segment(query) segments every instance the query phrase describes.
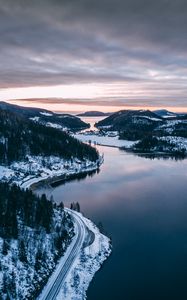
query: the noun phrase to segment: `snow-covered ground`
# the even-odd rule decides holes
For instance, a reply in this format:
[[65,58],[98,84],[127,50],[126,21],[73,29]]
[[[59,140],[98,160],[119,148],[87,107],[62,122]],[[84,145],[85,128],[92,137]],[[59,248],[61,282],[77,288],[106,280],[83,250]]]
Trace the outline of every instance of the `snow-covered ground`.
[[[67,131],[68,129],[68,128],[59,124],[58,124],[51,122],[41,123],[43,122],[40,123],[43,124],[48,127],[53,127],[51,128],[59,129],[63,131]],[[31,117],[30,120],[35,121],[33,122],[39,123],[39,119],[41,119],[37,116],[35,117]],[[44,113],[41,112],[40,114],[47,116],[52,116],[52,114]]]
[[[3,240],[0,236],[0,260],[1,264],[0,277],[0,299],[2,300],[9,299],[16,300],[35,299],[36,291],[48,278],[55,269],[57,251],[54,247],[55,236],[57,236],[55,231],[52,233],[47,234],[44,230],[37,230],[22,224],[21,222],[18,222],[19,234],[17,239],[7,239]],[[72,240],[74,235],[74,229],[70,227],[65,217],[66,223],[63,223],[64,215],[68,216],[68,212],[54,209],[54,228],[64,226],[68,233],[70,240]],[[25,246],[24,251],[26,258],[24,262],[20,260],[20,241],[23,240]],[[62,249],[66,250],[69,245],[69,240],[64,240],[62,244]],[[5,295],[7,290],[12,292],[10,298],[1,293],[5,288]],[[3,243],[8,244],[7,253],[3,253]],[[38,253],[41,253],[40,262],[37,261],[37,257]]]
[[82,248],[79,253],[71,267],[66,278],[58,296],[57,295],[57,300],[82,300],[86,299],[86,292],[90,283],[93,278],[95,274],[100,268],[103,263],[111,253],[111,243],[109,238],[102,234],[96,226],[88,219],[84,217],[81,213],[73,212],[77,214],[79,218],[81,218],[86,227],[94,234],[94,239],[92,243],[88,246]]
[[165,130],[165,131],[168,135],[173,133],[173,129],[174,130],[176,125],[179,124],[186,124],[187,122],[186,120],[167,120],[167,122],[162,125],[159,126],[159,128]]
[[44,112],[40,112],[41,115],[48,116],[53,116],[53,114],[51,113]]
[[162,137],[158,139],[164,140],[175,145],[176,145],[174,149],[175,150],[180,150],[184,149],[187,153],[187,138],[180,137],[174,136],[165,136],[167,137]]
[[[154,121],[158,121],[161,122],[161,119],[152,117],[144,116],[137,116],[137,118],[142,118]],[[136,117],[136,116],[135,115],[135,117]]]
[[95,134],[82,134],[78,133],[80,134],[75,134],[74,137],[75,137],[83,142],[89,143],[91,141],[92,144],[96,144],[106,146],[117,147],[119,148],[124,147],[129,148],[136,143],[134,141],[120,140],[119,140],[118,136],[110,137],[112,136],[102,136]]
[[8,166],[0,166],[0,180],[5,181],[11,183],[15,183],[24,188],[28,188],[33,184],[43,180],[64,175],[69,175],[84,172],[96,170],[102,162],[102,158],[95,162],[92,162],[88,160],[81,161],[75,158],[71,160],[65,160],[56,156],[45,157],[41,156],[29,156],[23,161],[15,162]]
[[63,125],[53,123],[51,122],[47,122],[45,125],[45,126],[50,127],[57,129],[60,129],[64,131],[68,129],[67,128],[62,126]]
[[[90,245],[83,249],[83,243],[85,246],[88,239],[87,237],[82,243],[80,248],[72,264],[70,269],[67,269],[67,276],[61,290],[58,299],[77,300],[81,300],[85,299],[88,286],[94,275],[101,266],[103,262],[109,255],[111,251],[111,246],[110,241],[107,237],[100,233],[98,228],[89,220],[84,217],[79,213],[66,209],[69,214],[77,214],[85,225],[84,227],[88,228],[88,232],[92,232],[94,238],[91,245]],[[64,174],[72,174],[94,170],[98,168],[98,164],[102,163],[102,158],[96,162],[91,162],[86,160],[83,162],[76,159],[70,161],[66,161],[54,156],[46,158],[38,156],[39,157],[32,157],[28,156],[25,161],[14,163],[8,167],[0,166],[0,179],[11,183],[15,182],[24,188],[29,188],[33,183],[52,177]],[[27,284],[24,279],[17,289],[17,292],[22,294],[22,299],[27,296],[32,289],[28,286],[27,290]],[[26,267],[22,270],[24,265],[22,263],[19,268],[26,278],[28,276]],[[13,250],[10,250],[10,256],[6,257],[7,263],[12,264],[12,256]],[[60,259],[60,265],[71,250],[71,244],[64,256]],[[52,262],[46,275],[47,277],[51,269],[54,268],[54,263],[52,259]],[[17,250],[18,245],[11,244],[11,249],[16,248]],[[27,269],[32,272],[32,278],[34,275],[32,268]],[[50,280],[56,278],[53,274]],[[57,269],[61,268],[58,264]],[[0,238],[0,244],[3,242]],[[14,268],[15,273],[16,275],[16,268]],[[74,238],[71,242],[74,243]],[[3,280],[0,277],[0,282]],[[20,279],[19,275],[18,273],[19,281]]]

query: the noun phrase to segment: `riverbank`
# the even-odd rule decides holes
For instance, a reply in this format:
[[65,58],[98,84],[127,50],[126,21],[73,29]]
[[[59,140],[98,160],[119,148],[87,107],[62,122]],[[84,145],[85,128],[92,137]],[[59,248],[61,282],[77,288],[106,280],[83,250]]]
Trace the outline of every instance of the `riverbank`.
[[76,214],[81,220],[84,223],[88,233],[91,232],[94,234],[94,239],[92,239],[91,244],[86,238],[81,248],[70,269],[63,286],[60,291],[59,295],[57,296],[57,300],[65,299],[68,300],[86,300],[86,292],[88,288],[90,283],[98,270],[99,270],[106,259],[108,258],[112,251],[111,240],[107,237],[101,233],[94,223],[90,220],[86,218],[80,213],[72,211],[68,209],[69,214]]
[[85,133],[80,133],[75,135],[76,138],[83,142],[95,145],[98,145],[107,147],[118,148],[127,152],[140,156],[147,158],[162,158],[185,159],[187,156],[187,140],[186,138],[167,136],[165,137],[155,138],[156,142],[153,146],[149,140],[148,146],[144,147],[144,145],[141,140],[131,141],[120,139],[118,135],[112,136],[107,135],[103,136],[93,133]]
[[[92,178],[87,177],[81,182],[76,181],[65,184],[54,189],[42,189],[40,193],[45,192],[53,196],[58,204],[62,199],[67,207],[74,199],[78,201],[83,212],[87,216],[97,224],[101,221],[106,232],[109,232],[112,237],[112,254],[105,262],[90,284],[87,293],[87,300],[112,300],[116,298],[120,300],[127,299],[149,299],[151,294],[155,298],[164,300],[162,291],[171,298],[179,292],[182,298],[181,286],[185,292],[184,275],[186,271],[185,258],[185,247],[187,238],[186,215],[186,196],[187,192],[186,177],[187,160],[180,161],[160,159],[146,159],[125,151],[120,151],[116,148],[97,146],[100,153],[104,152],[105,160],[100,172]],[[172,285],[174,280],[177,285]],[[153,295],[153,289],[157,296]],[[167,278],[167,285],[164,284]]]
[[73,136],[85,143],[90,143],[94,145],[98,145],[112,147],[120,148],[124,147],[129,148],[137,142],[125,140],[120,140],[118,136],[101,136],[94,134],[90,134],[80,133]]
[[77,176],[95,171],[101,166],[104,160],[104,156],[100,156],[95,162],[87,160],[81,161],[75,158],[70,160],[65,160],[60,158],[56,156],[45,157],[39,156],[28,156],[24,161],[15,162],[8,166],[0,166],[0,180],[4,182],[8,182],[10,184],[16,184],[23,188],[33,188],[40,184],[45,184],[43,183],[51,184],[57,182],[69,180],[72,176],[76,177]]
[[100,156],[98,160],[95,162],[89,162],[82,164],[78,163],[78,166],[63,170],[62,172],[58,174],[57,172],[51,174],[49,173],[45,176],[25,179],[21,184],[20,187],[25,188],[30,188],[33,190],[37,189],[40,186],[45,184],[50,185],[54,185],[61,184],[84,175],[90,174],[97,171],[100,167],[104,161],[104,156]]
[[[75,299],[78,300],[82,300],[86,298],[86,292],[91,281],[95,274],[100,268],[103,263],[111,253],[111,243],[110,239],[103,235],[95,225],[89,220],[85,218],[82,214],[72,211],[68,209],[64,209],[72,216],[75,214],[77,214],[84,224],[89,235],[92,234],[92,238],[91,239],[86,236],[70,269],[67,273],[67,277],[66,277],[61,290],[57,299],[64,299],[71,300]],[[20,187],[25,188],[36,189],[40,185],[48,184],[50,185],[64,182],[80,176],[84,174],[88,174],[96,171],[100,167],[104,160],[104,156],[100,156],[98,161],[94,162],[87,162],[80,166],[79,161],[78,164],[79,168],[75,168],[67,169],[61,174],[55,176],[53,171],[42,176],[34,177],[30,178],[29,176],[19,181]],[[60,270],[60,267],[65,259],[67,255],[71,250],[72,246],[74,243],[74,238],[73,238],[67,250],[60,260],[57,264],[53,273],[47,284],[47,286],[54,280],[55,276],[55,270]],[[11,174],[11,169],[8,173],[7,169],[4,169],[5,174]],[[21,169],[26,169],[25,163],[23,168],[23,165]],[[20,163],[19,167],[22,165]],[[76,232],[76,225],[75,230]]]
[[[53,273],[40,295],[37,299],[40,300],[56,299],[77,300],[82,300],[86,299],[86,292],[91,281],[96,273],[100,268],[104,261],[107,259],[111,252],[111,243],[109,238],[100,233],[99,229],[89,220],[82,215],[81,213],[65,208],[65,212],[71,215],[71,217],[74,221],[74,230],[75,234],[71,242],[66,251],[59,261]],[[95,237],[91,239],[90,234]]]

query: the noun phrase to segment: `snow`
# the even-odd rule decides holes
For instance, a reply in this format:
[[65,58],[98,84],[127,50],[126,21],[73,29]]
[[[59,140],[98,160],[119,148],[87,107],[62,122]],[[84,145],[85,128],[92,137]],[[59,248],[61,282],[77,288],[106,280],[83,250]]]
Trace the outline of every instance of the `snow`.
[[0,180],[3,181],[7,181],[11,179],[14,174],[14,171],[9,168],[10,167],[0,166]]
[[55,128],[55,129],[59,129],[63,131],[68,131],[68,128],[59,124],[54,123],[50,122],[45,123],[45,126]]
[[[58,129],[64,129],[61,125],[49,122],[48,122],[44,125],[46,126]],[[67,129],[67,128],[66,127],[66,129]]]
[[[3,274],[6,274],[6,278],[10,281],[14,274],[15,280],[14,282],[15,286],[16,294],[15,298],[11,297],[10,299],[24,300],[25,299],[33,299],[33,294],[35,293],[35,289],[46,280],[53,271],[55,267],[56,261],[56,257],[54,249],[54,242],[55,234],[46,234],[46,232],[42,230],[36,234],[36,230],[30,227],[24,226],[24,228],[20,221],[19,226],[19,240],[24,240],[26,247],[26,253],[28,262],[26,263],[21,262],[19,256],[19,241],[16,239],[9,239],[9,249],[7,254],[5,256],[2,252],[3,239],[0,237],[0,259],[1,263],[0,278],[0,288],[2,291],[3,279]],[[35,267],[37,254],[38,250],[45,254],[45,260],[39,271],[39,273]],[[58,225],[59,219],[61,227],[64,214],[64,212],[62,211],[55,210],[54,220],[54,224]],[[73,236],[73,231],[68,226],[67,229],[71,240]],[[69,244],[69,241],[65,241],[62,246],[64,250],[66,249]],[[8,298],[5,298],[0,295],[0,299],[4,300]]]
[[168,119],[169,118],[174,118],[176,115],[169,114],[167,115],[162,116],[162,118]]
[[29,119],[35,122],[38,122],[39,121],[39,117],[36,116],[31,118]]
[[170,135],[172,134],[174,129],[175,129],[175,125],[180,124],[187,124],[187,121],[185,120],[169,120],[164,124],[159,126],[159,129],[164,129],[166,133]]
[[[66,300],[82,300],[86,299],[86,292],[88,288],[89,284],[93,278],[95,274],[100,268],[103,263],[111,253],[111,242],[109,238],[102,234],[99,230],[89,219],[85,218],[82,214],[72,210],[66,208],[65,211],[70,214],[75,221],[74,224],[74,230],[75,234],[63,257],[59,261],[57,266],[37,300],[43,300],[47,298],[49,293],[54,286],[58,288],[58,284],[61,283],[61,288],[59,293],[56,299],[59,300],[63,299]],[[66,270],[65,266],[66,262],[71,256],[71,263],[68,272],[66,276],[58,279],[62,269],[66,275]],[[88,237],[91,233],[94,237],[90,243]],[[78,247],[77,245],[77,240],[82,239]],[[79,232],[81,227],[81,237],[80,239]],[[57,291],[53,290],[54,294]],[[76,246],[76,252],[74,251]]]
[[26,160],[12,163],[9,167],[4,166],[0,166],[0,180],[5,181],[11,183],[15,183],[23,188],[27,188],[36,183],[48,179],[57,178],[63,175],[70,175],[83,172],[87,172],[95,170],[98,168],[98,163],[99,165],[104,161],[101,156],[98,161],[94,162],[88,160],[80,161],[75,158],[72,160],[65,160],[56,156],[42,157],[44,156],[27,156]]
[[112,125],[102,125],[104,126],[100,125],[97,127],[100,129],[108,129],[108,131],[111,127],[112,129]]
[[92,244],[84,248],[82,248],[79,254],[76,258],[73,264],[70,269],[68,274],[58,296],[57,295],[57,300],[62,300],[60,299],[69,300],[82,300],[86,299],[86,292],[95,274],[101,267],[103,263],[111,253],[111,243],[109,238],[102,234],[100,232],[96,225],[88,219],[84,217],[81,213],[76,213],[82,220],[90,231],[94,233],[95,238]]
[[51,113],[44,112],[40,112],[41,115],[48,116],[53,116],[53,114]]
[[[68,272],[68,275],[57,299],[77,300],[81,300],[85,299],[87,290],[90,282],[101,266],[101,265],[111,252],[111,246],[110,241],[107,237],[100,233],[98,228],[89,220],[84,217],[80,213],[74,212],[72,213],[77,215],[81,218],[85,225],[95,236],[93,243],[85,248],[81,248],[72,266]],[[102,163],[102,158],[97,162],[91,162],[87,160],[83,162],[75,158],[72,162],[63,160],[58,157],[51,156],[47,158],[41,157],[34,157],[28,156],[26,161],[22,162],[17,162],[13,164],[8,168],[0,166],[0,176],[6,176],[7,179],[13,177],[14,182],[18,183],[23,188],[29,188],[34,183],[47,178],[64,174],[73,174],[81,172],[94,170],[98,167],[98,163]],[[11,267],[13,254],[11,254],[10,259],[4,265],[9,265],[10,269],[14,268],[17,280],[21,282],[18,286],[19,291],[21,291],[23,297],[19,299],[25,299],[31,288],[27,283],[28,273],[33,280],[34,272],[33,268],[27,268],[23,263],[18,262],[17,267]],[[47,249],[49,265],[49,269],[45,275],[49,274],[50,270],[54,268],[54,258],[51,252],[50,244],[52,244],[50,235],[45,236],[45,249]],[[70,245],[57,266],[49,281],[53,282],[56,272],[60,271],[60,267],[75,243],[74,237]],[[33,237],[32,239],[33,232],[28,227],[27,232],[27,240],[33,243]],[[78,277],[79,279],[79,288],[76,283]],[[31,173],[25,179],[25,175],[29,172]],[[66,209],[68,213],[70,213],[70,209]],[[17,249],[18,245],[16,244],[15,248]],[[12,247],[10,253],[13,253]],[[40,174],[37,178],[36,174]]]
[[136,116],[139,118],[143,118],[148,119],[154,121],[159,121],[160,123],[161,119],[152,117],[144,116]]
[[187,151],[187,138],[180,137],[174,136],[168,136],[159,138],[160,140],[164,140],[170,143],[175,144],[175,146],[173,150],[178,150],[185,149],[183,150]]
[[90,140],[92,142],[90,143],[106,146],[117,147],[119,148],[124,147],[129,148],[135,144],[135,142],[134,141],[120,140],[119,140],[118,136],[110,137],[112,136],[101,136],[94,134],[79,134],[81,133],[74,135],[74,137],[82,141],[83,142],[89,143]]
[[[18,184],[23,188],[28,188],[35,183],[44,180],[64,175],[68,175],[96,170],[103,161],[101,156],[98,161],[94,162],[85,159],[84,161],[77,160],[76,158],[70,161],[54,156],[45,157],[41,156],[30,156],[28,155],[24,161],[15,162],[8,166],[0,166],[0,180]],[[84,248],[82,247],[69,271],[64,284],[61,289],[57,299],[78,300],[86,299],[86,292],[91,281],[96,273],[100,268],[102,264],[111,253],[111,244],[109,238],[100,233],[98,228],[89,220],[85,218],[82,214],[73,212],[81,218],[87,228],[93,233],[94,237],[92,244]],[[30,255],[30,265],[28,266],[17,260],[15,266],[14,258],[16,252],[16,258],[18,255],[18,242],[14,240],[10,240],[10,249],[8,254],[3,262],[3,267],[8,269],[10,275],[13,269],[16,277],[16,291],[21,295],[19,299],[26,299],[30,292],[32,293],[34,288],[31,284],[31,280],[33,280],[36,273],[33,266],[34,266],[36,255],[36,251],[40,246],[46,253],[46,259],[47,269],[43,269],[45,276],[48,276],[52,269],[54,269],[54,255],[52,247],[53,245],[52,235],[42,234],[36,241],[34,238],[35,233],[33,229],[26,227],[24,239],[28,246],[28,255]],[[135,142],[124,141],[120,141],[117,136],[113,137],[98,137],[101,144],[102,140],[110,146],[120,147],[130,145]],[[63,129],[60,125],[49,122],[45,125]],[[65,254],[67,256],[74,242],[74,238]],[[43,280],[41,275],[37,273],[37,283]],[[32,121],[38,121],[40,117],[33,117]],[[41,112],[41,114],[48,116],[52,114]],[[2,250],[2,240],[0,237],[0,247]],[[66,258],[62,257],[57,268],[59,268],[61,261]],[[54,273],[50,280],[53,280]],[[0,273],[0,283],[2,280]],[[90,138],[87,134],[86,138]]]

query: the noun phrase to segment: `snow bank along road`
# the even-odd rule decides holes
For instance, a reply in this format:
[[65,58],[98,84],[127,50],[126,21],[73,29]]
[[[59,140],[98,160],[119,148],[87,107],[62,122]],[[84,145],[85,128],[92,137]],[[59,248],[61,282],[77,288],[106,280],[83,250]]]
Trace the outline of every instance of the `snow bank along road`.
[[75,231],[75,235],[70,245],[67,249],[63,257],[61,258],[59,263],[55,271],[50,278],[47,284],[44,288],[41,294],[38,298],[38,300],[55,300],[58,295],[62,287],[74,261],[76,259],[80,252],[82,247],[84,246],[84,247],[89,243],[88,232],[86,225],[77,213],[71,210],[66,208],[65,210],[72,215],[72,216],[74,220]]

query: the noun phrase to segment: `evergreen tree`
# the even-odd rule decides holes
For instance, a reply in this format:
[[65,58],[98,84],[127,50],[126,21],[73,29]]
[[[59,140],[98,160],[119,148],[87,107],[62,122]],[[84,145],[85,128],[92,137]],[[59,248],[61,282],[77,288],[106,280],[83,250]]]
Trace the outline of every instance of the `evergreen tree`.
[[3,255],[7,255],[10,248],[8,240],[4,239],[3,242],[2,253]]
[[19,258],[21,262],[26,263],[27,263],[27,259],[25,247],[24,242],[22,239],[20,242],[19,240]]
[[[40,155],[44,156],[43,163],[45,165],[47,164],[47,160],[45,158],[51,155],[56,155],[62,158],[73,161],[75,157],[81,160],[85,158],[95,162],[98,158],[98,153],[96,149],[88,145],[82,143],[76,139],[72,137],[66,133],[54,128],[47,127],[40,124],[35,123],[17,115],[16,113],[11,113],[0,109],[0,162],[6,164],[10,164],[14,161],[25,160],[26,155]],[[32,170],[27,170],[30,172]]]
[[14,272],[12,272],[10,281],[9,286],[9,291],[11,295],[12,298],[15,299],[16,299],[16,277]]
[[76,206],[77,213],[78,212],[80,212],[80,205],[77,201]]

